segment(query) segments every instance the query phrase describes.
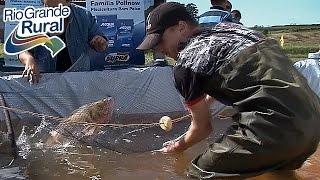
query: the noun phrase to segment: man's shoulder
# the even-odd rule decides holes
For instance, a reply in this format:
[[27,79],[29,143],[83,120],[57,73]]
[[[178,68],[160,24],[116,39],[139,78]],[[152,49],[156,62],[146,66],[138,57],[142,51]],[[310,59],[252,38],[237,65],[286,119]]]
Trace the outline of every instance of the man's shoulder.
[[91,13],[85,8],[81,6],[71,3],[70,4],[70,8],[72,12],[75,16],[80,16],[78,15],[82,16],[86,16]]
[[77,11],[87,11],[87,9],[82,6],[72,3],[70,3],[70,8],[75,9]]
[[212,68],[217,68],[213,66],[216,62],[223,63],[224,60],[230,56],[230,57],[235,54],[238,53],[237,49],[241,48],[250,43],[251,44],[258,41],[262,39],[261,35],[255,33],[255,31],[250,30],[240,25],[232,23],[220,23],[211,29],[205,29],[199,34],[191,38],[187,45],[180,51],[179,56],[178,65],[182,65],[184,67],[192,69],[194,72],[205,73],[210,73]]
[[210,50],[212,46],[211,40],[214,36],[213,31],[209,31],[205,30],[190,39],[189,41],[180,52],[178,58],[178,60],[176,64],[177,67],[182,67],[190,70],[196,73],[202,73],[204,69],[207,65],[210,58],[210,53],[212,53]]

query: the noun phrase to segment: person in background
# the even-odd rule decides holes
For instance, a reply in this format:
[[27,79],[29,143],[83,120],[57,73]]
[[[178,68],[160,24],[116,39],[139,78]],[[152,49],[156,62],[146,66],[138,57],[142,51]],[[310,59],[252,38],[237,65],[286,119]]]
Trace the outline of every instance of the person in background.
[[209,179],[241,176],[241,178],[258,175],[269,171],[282,170],[293,170],[301,167],[305,160],[318,149],[320,137],[320,130],[315,127],[320,127],[320,99],[312,90],[303,76],[294,68],[293,63],[283,52],[276,40],[267,38],[260,33],[238,24],[222,22],[210,29],[199,28],[198,23],[186,9],[179,3],[170,2],[158,6],[149,14],[150,20],[147,26],[147,36],[137,49],[141,50],[154,49],[176,60],[173,72],[176,89],[184,97],[185,103],[191,114],[191,125],[183,138],[164,143],[162,151],[166,153],[182,152],[208,137],[212,131],[215,124],[211,124],[210,104],[216,101],[235,108],[237,112],[232,118],[234,123],[221,138],[212,143],[205,152],[194,158],[188,170],[187,176],[198,179]]
[[308,59],[298,61],[294,63],[294,67],[306,78],[312,90],[320,97],[320,50],[317,52],[313,53],[309,53],[308,58]]
[[239,10],[232,10],[231,14],[232,14],[235,24],[236,23],[243,25],[240,21],[242,17],[242,16]]
[[56,35],[66,44],[66,48],[65,48],[57,54],[55,58],[52,58],[49,51],[43,46],[38,46],[28,51],[21,53],[18,57],[21,62],[26,66],[23,72],[23,76],[27,76],[33,82],[39,82],[40,76],[41,78],[40,72],[63,72],[72,66],[72,64],[76,62],[83,52],[87,52],[89,48],[91,48],[98,52],[102,52],[106,50],[108,46],[108,40],[103,34],[100,30],[98,25],[94,17],[91,13],[84,8],[80,6],[70,3],[70,0],[43,0],[44,5],[48,7],[56,7],[60,4],[65,6],[69,6],[71,10],[71,14],[68,18],[64,19],[64,33]]
[[229,1],[227,1],[226,10],[229,12],[231,12],[232,8],[232,3]]
[[233,19],[231,13],[226,10],[228,2],[226,1],[228,0],[211,0],[211,3],[212,7],[210,8],[211,10],[206,12],[199,16],[199,20],[198,20],[201,27],[206,28],[212,28],[212,27],[220,22],[233,22]]

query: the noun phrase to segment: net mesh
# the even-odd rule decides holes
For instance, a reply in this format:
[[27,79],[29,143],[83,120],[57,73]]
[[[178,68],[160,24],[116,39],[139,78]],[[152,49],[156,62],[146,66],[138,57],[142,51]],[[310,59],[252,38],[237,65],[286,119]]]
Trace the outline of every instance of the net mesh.
[[[188,114],[184,107],[181,99],[174,86],[171,67],[150,67],[148,68],[137,68],[88,72],[72,72],[60,74],[44,74],[39,84],[29,85],[27,81],[17,76],[11,76],[1,77],[0,82],[0,93],[2,93],[7,107],[18,109],[30,112],[38,113],[37,115],[12,111],[10,111],[10,116],[13,122],[17,122],[21,121],[37,125],[33,131],[33,137],[41,137],[42,141],[46,142],[50,136],[50,132],[56,132],[63,135],[59,142],[69,140],[79,141],[84,144],[108,149],[122,153],[133,153],[149,151],[160,149],[164,142],[177,138],[187,131],[190,124],[190,117],[186,117],[175,123],[172,130],[168,132],[161,129],[158,124],[149,125],[153,123],[158,123],[160,118],[166,115],[174,119],[182,117]],[[73,123],[65,125],[61,129],[61,122],[67,119],[76,110],[83,105],[97,101],[108,97],[113,97],[115,101],[113,113],[110,123],[119,125],[117,126],[88,126],[88,124],[81,124]],[[215,116],[218,111],[222,109],[223,105],[217,103],[212,110]],[[38,130],[41,125],[45,124],[45,130]],[[4,119],[3,113],[0,113],[1,120]],[[15,127],[18,123],[13,123]],[[41,114],[46,115],[42,117]]]
[[[172,131],[167,132],[163,130],[158,126],[133,126],[116,127],[108,126],[98,127],[94,127],[82,124],[68,124],[62,128],[54,129],[59,133],[66,137],[82,142],[83,144],[100,147],[123,153],[129,153],[144,152],[149,151],[156,150],[161,148],[163,142],[176,138],[182,134],[186,131],[190,122],[186,119],[180,122],[174,124]],[[163,114],[143,114],[139,115],[135,114],[136,115],[126,115],[118,116],[117,120],[119,124],[125,122],[130,121],[130,123],[141,123],[141,124],[159,121]],[[182,113],[170,113],[170,117],[181,117]]]

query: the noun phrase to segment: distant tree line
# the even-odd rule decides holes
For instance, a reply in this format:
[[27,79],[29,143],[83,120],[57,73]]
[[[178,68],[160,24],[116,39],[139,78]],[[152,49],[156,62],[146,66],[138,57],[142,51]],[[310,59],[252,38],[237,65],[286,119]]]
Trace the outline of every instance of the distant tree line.
[[183,6],[187,7],[186,8],[190,13],[191,15],[192,13],[193,17],[197,18],[198,16],[198,11],[199,13],[197,6],[193,3],[189,3]]
[[320,24],[301,25],[296,25],[290,24],[292,25],[283,25],[273,26],[265,27],[261,25],[256,25],[250,29],[252,29],[261,32],[266,35],[267,35],[271,32],[277,31],[288,32],[298,32],[305,31],[316,30],[320,30]]
[[[196,18],[198,17],[198,13],[199,11],[196,5],[197,4],[191,3],[187,3],[189,4],[183,4],[190,13],[191,14]],[[154,5],[148,8],[145,12],[146,18],[148,14],[156,7],[162,3],[164,3],[164,0],[154,0]]]

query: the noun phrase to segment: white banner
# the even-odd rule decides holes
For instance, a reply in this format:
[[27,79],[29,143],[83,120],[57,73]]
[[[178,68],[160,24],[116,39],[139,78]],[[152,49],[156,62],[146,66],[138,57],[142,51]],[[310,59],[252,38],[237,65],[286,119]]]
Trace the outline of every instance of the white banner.
[[[144,14],[145,6],[145,0],[87,0],[86,5],[87,9],[95,16],[100,27],[105,36],[109,39],[109,48],[108,52],[104,54],[98,53],[90,56],[94,59],[103,59],[106,61],[91,61],[92,66],[97,66],[92,69],[97,69],[102,68],[107,66],[111,66],[132,65],[144,65],[144,53],[136,50],[137,46],[141,43],[145,35],[145,18]],[[103,64],[93,64],[93,62],[101,63]]]

